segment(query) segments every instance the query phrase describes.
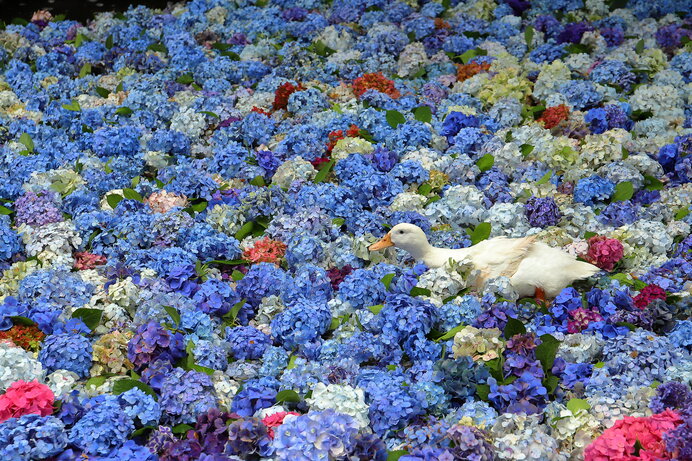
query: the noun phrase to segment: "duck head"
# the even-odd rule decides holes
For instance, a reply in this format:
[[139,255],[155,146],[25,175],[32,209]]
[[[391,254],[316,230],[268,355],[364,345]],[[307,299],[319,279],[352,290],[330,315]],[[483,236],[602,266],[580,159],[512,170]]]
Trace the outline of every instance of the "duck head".
[[429,243],[424,231],[419,227],[415,225],[406,223],[401,223],[393,227],[382,239],[367,248],[371,251],[381,250],[388,247],[394,246],[402,249],[408,252],[416,259],[421,259],[429,252],[432,247]]

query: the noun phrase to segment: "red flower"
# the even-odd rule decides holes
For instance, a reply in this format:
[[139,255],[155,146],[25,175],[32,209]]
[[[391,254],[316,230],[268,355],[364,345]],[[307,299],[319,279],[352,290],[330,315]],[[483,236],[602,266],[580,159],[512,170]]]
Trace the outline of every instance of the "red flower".
[[615,264],[621,260],[624,254],[624,249],[622,243],[617,239],[610,239],[604,236],[595,236],[588,239],[589,248],[586,257],[588,261],[602,269],[609,271],[613,270]]
[[250,112],[254,112],[259,113],[268,117],[272,116],[271,115],[271,113],[264,110],[264,109],[253,106],[253,107]]
[[287,108],[288,100],[291,94],[295,92],[304,90],[305,89],[300,83],[296,86],[289,82],[286,82],[278,87],[275,92],[275,96],[273,104],[273,110],[285,109]]
[[107,260],[105,256],[93,254],[88,252],[78,252],[73,256],[75,257],[74,268],[78,270],[82,270],[91,269],[98,265],[102,265],[106,264]]
[[39,343],[45,338],[45,334],[35,325],[28,326],[20,325],[15,325],[7,331],[0,331],[0,340],[7,340],[11,342],[15,345],[27,350],[33,349],[37,348]]
[[264,237],[264,239],[257,241],[253,247],[245,250],[243,254],[243,258],[253,263],[265,262],[278,263],[285,254],[287,247],[284,243]]
[[18,418],[24,415],[35,414],[42,416],[50,415],[53,411],[54,395],[48,386],[41,384],[36,380],[29,382],[18,380],[9,387],[4,395],[0,396],[0,422],[3,422],[10,418]]
[[479,73],[490,70],[490,63],[485,63],[481,64],[475,63],[470,63],[465,65],[457,65],[457,81],[462,82],[470,78]]
[[270,439],[274,439],[274,433],[273,428],[280,426],[283,422],[284,418],[288,415],[294,415],[299,416],[300,414],[296,412],[278,412],[268,416],[261,420],[264,425],[267,426],[268,435]]
[[386,94],[395,99],[400,97],[400,92],[397,90],[393,81],[386,78],[380,71],[376,73],[369,73],[355,79],[352,84],[354,93],[360,98],[368,89],[373,89]]
[[546,109],[538,120],[544,124],[545,128],[550,129],[556,126],[562,121],[568,119],[569,115],[569,109],[566,105],[562,104],[561,105],[550,107]]
[[650,284],[645,287],[640,291],[638,295],[634,297],[634,302],[636,307],[643,309],[647,307],[653,300],[658,299],[666,299],[666,292],[660,287],[654,284]]

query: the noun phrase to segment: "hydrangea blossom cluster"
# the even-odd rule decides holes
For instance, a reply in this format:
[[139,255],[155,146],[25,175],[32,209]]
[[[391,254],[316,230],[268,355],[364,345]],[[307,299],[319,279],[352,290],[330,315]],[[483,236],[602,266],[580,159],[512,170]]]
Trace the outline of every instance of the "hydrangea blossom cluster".
[[[692,242],[692,107],[688,96],[692,79],[691,18],[685,1],[479,0],[438,2],[278,0],[252,2],[193,0],[157,10],[139,6],[120,13],[103,13],[84,24],[42,11],[0,29],[0,443],[3,459],[204,460],[229,459],[482,459],[686,459],[692,457],[690,391]],[[367,248],[399,222],[417,224],[436,248],[465,248],[489,238],[530,236],[604,269],[546,300],[518,297],[510,272],[491,279],[468,260],[431,269],[400,249],[372,252]]]

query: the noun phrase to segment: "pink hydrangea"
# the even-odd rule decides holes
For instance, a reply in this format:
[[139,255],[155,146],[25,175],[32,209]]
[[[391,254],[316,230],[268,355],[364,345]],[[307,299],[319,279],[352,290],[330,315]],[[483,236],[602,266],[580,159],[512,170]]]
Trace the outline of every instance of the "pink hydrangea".
[[634,302],[636,306],[640,309],[644,309],[653,301],[657,299],[666,299],[666,291],[657,285],[651,284],[645,287],[640,291],[638,295],[634,297]]
[[152,210],[157,213],[164,213],[175,207],[179,207],[184,208],[187,204],[187,198],[183,195],[179,195],[165,191],[158,191],[153,193],[147,198],[146,202]]
[[579,333],[588,327],[589,323],[602,320],[602,316],[598,312],[582,308],[578,308],[569,312],[571,318],[568,322],[568,333]]
[[262,422],[267,428],[269,438],[274,439],[274,432],[273,428],[280,426],[283,422],[284,418],[288,415],[292,415],[299,416],[300,414],[296,412],[282,412],[274,413],[265,417]]
[[613,270],[615,264],[621,260],[624,254],[624,249],[622,243],[616,239],[610,239],[604,236],[595,236],[588,239],[589,247],[586,257],[591,263],[602,269],[609,271]]
[[75,261],[74,264],[74,268],[78,270],[83,270],[92,269],[98,265],[102,265],[106,264],[107,260],[105,256],[95,254],[87,252],[78,252],[74,254]]
[[36,381],[27,382],[20,380],[12,384],[7,390],[4,395],[0,396],[0,423],[10,418],[18,418],[24,415],[31,414],[37,414],[41,416],[45,416],[50,415],[53,411],[54,396],[49,387]]
[[[682,422],[678,414],[671,410],[665,410],[664,412],[647,417],[634,417],[626,416],[622,419],[615,422],[613,426],[605,431],[586,448],[584,454],[585,461],[628,461],[643,460],[648,461],[673,459],[671,453],[667,452],[663,438],[663,434],[673,429]],[[635,456],[635,445],[638,445],[639,451]]]
[[264,237],[264,239],[257,241],[253,247],[245,250],[243,253],[243,258],[253,263],[265,262],[278,264],[285,254],[287,247],[284,243]]

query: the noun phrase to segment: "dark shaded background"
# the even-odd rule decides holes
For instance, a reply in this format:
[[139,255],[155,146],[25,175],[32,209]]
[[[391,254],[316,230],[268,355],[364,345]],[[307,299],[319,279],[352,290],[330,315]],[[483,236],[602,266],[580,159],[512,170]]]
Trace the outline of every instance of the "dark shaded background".
[[124,1],[112,0],[0,0],[0,19],[9,24],[15,18],[22,18],[29,21],[34,11],[41,9],[48,9],[53,15],[64,14],[66,18],[84,22],[88,19],[91,19],[96,12],[105,11],[126,11],[130,4],[139,5],[144,5],[155,8],[164,8],[170,0],[126,0]]

